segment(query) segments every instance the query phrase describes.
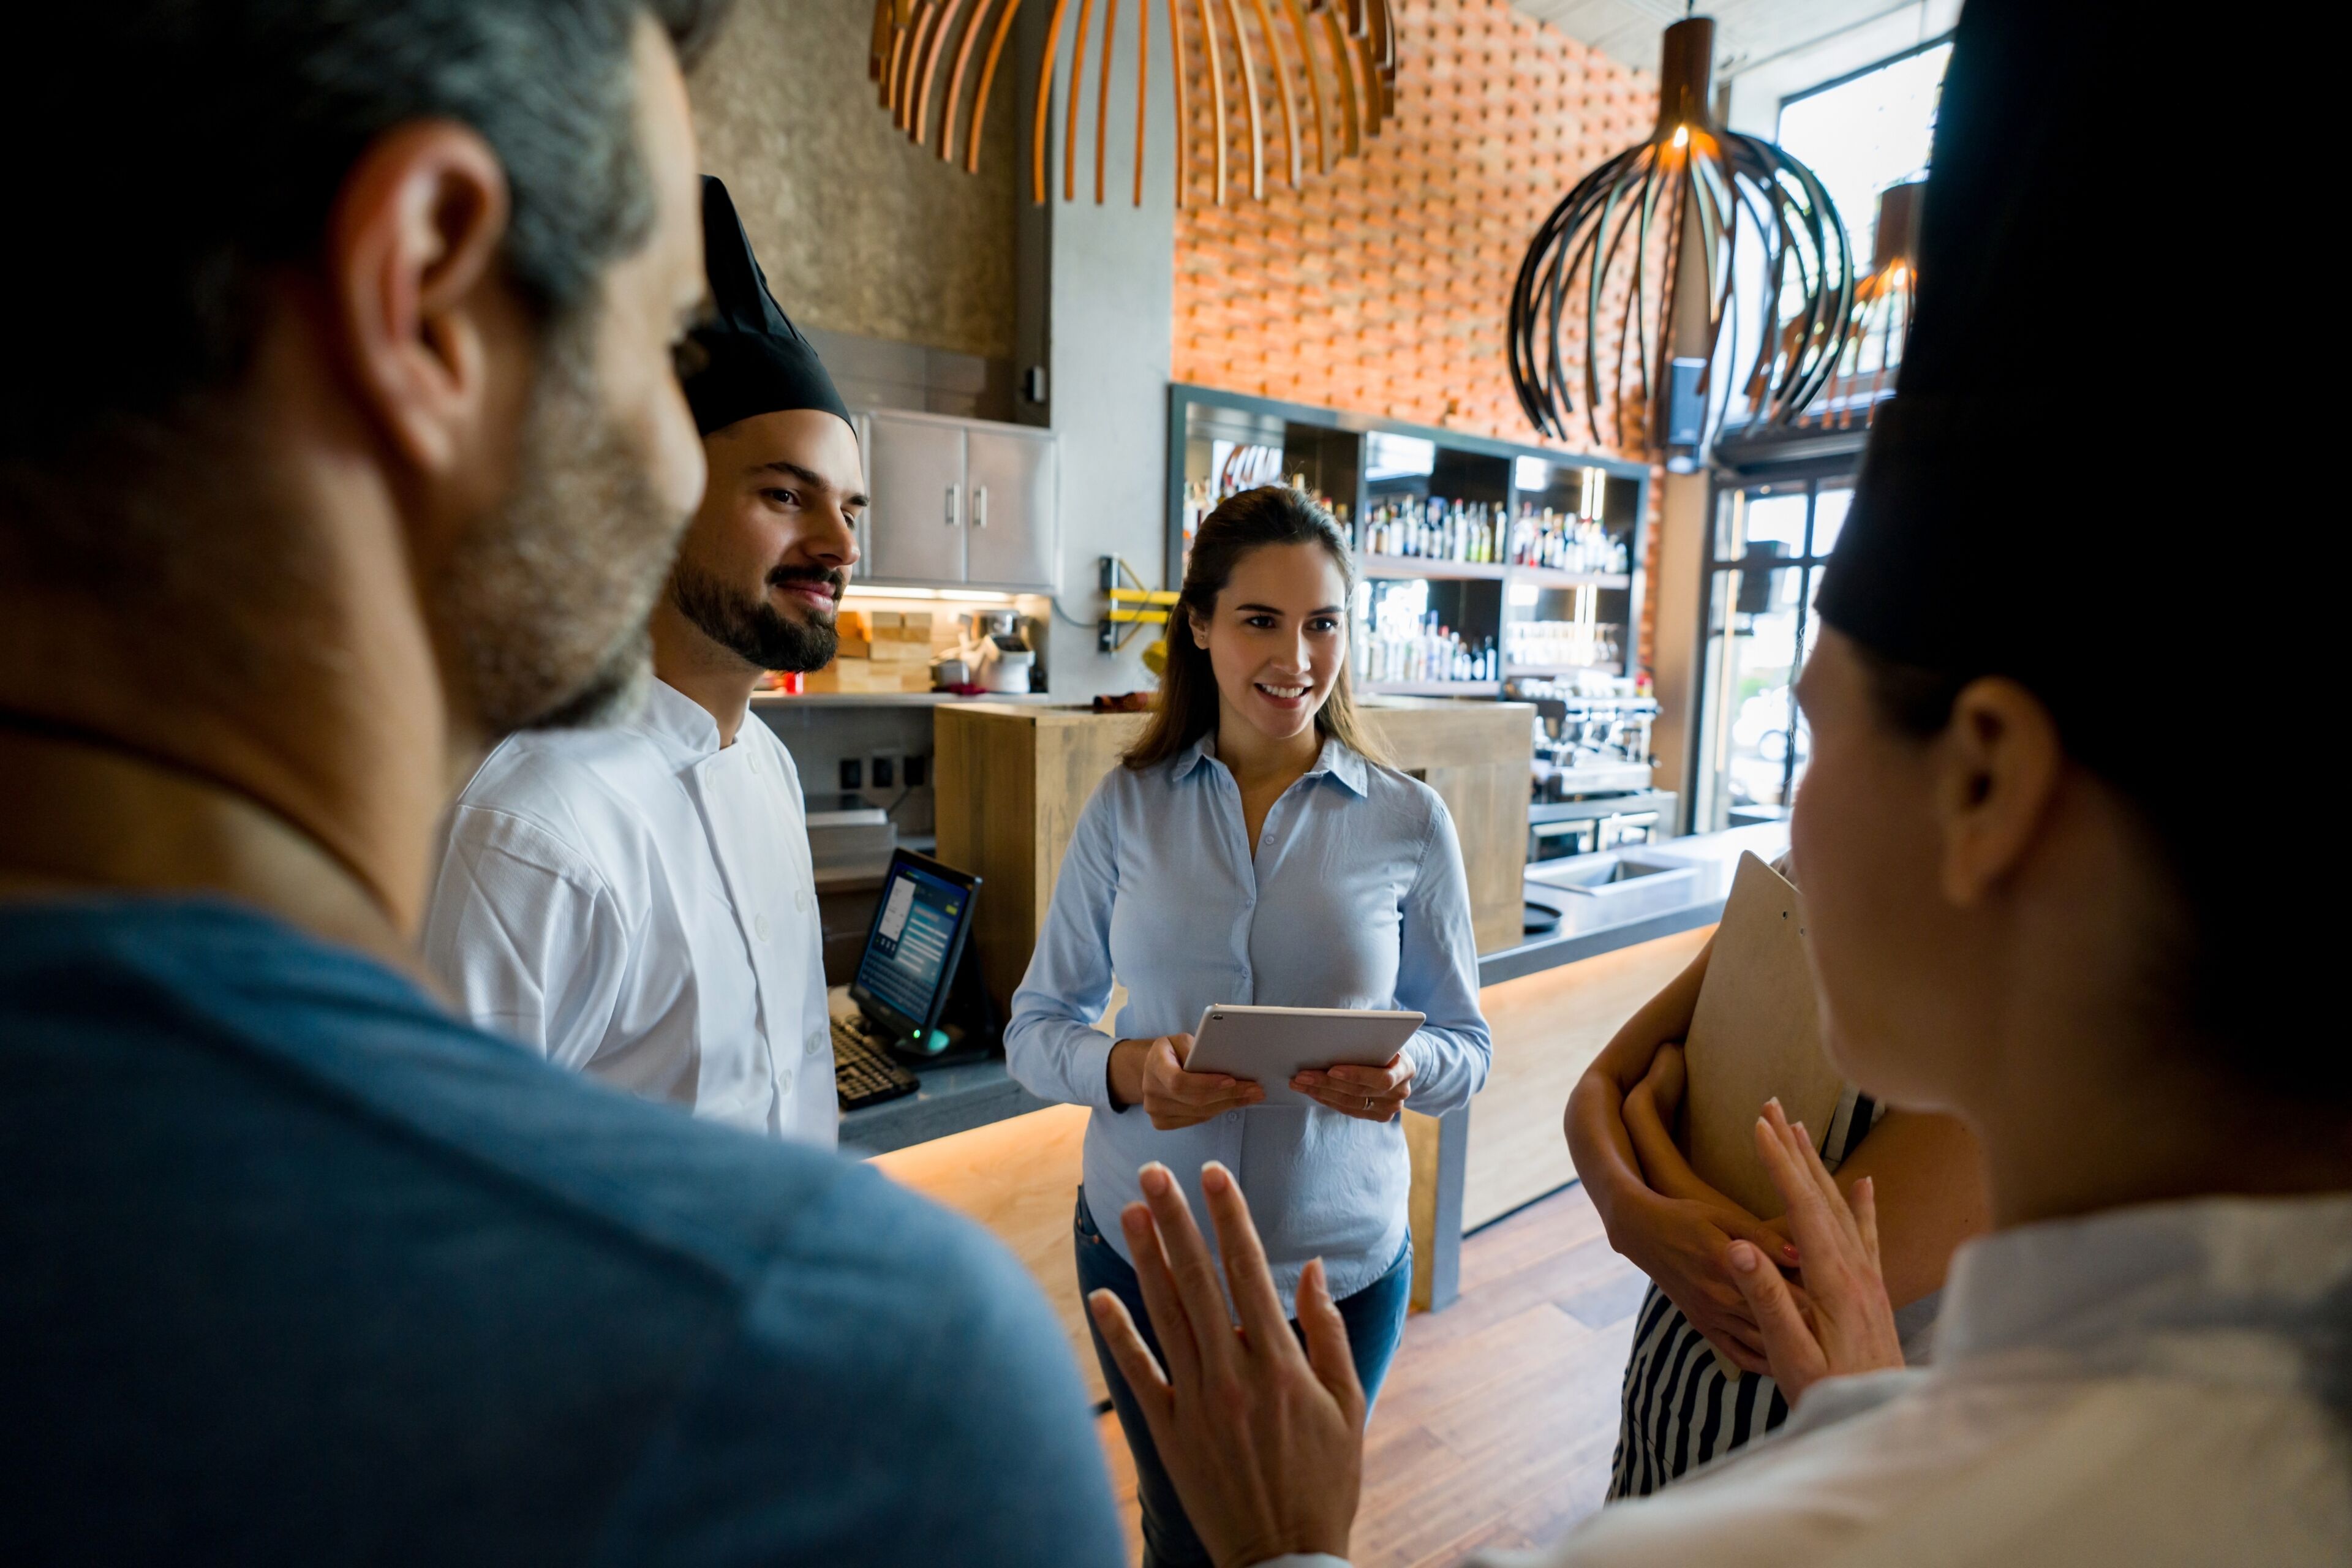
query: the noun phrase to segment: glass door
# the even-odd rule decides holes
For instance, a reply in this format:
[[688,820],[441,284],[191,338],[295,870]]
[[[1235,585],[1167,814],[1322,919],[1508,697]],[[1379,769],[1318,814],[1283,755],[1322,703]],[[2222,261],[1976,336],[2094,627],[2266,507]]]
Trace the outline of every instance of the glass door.
[[1809,735],[1793,697],[1796,678],[1819,633],[1813,605],[1822,566],[1834,545],[1852,499],[1851,476],[1757,482],[1718,489],[1710,542],[1702,667],[1705,675],[1692,829],[1702,833],[1785,816],[1809,753]]

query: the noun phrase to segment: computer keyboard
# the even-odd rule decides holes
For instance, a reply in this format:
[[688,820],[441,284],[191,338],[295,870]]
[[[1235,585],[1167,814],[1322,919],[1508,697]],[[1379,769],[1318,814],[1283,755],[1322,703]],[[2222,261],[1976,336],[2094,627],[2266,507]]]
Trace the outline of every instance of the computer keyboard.
[[831,1022],[838,1102],[845,1112],[912,1093],[920,1086],[916,1076],[890,1059],[855,1020],[835,1017]]

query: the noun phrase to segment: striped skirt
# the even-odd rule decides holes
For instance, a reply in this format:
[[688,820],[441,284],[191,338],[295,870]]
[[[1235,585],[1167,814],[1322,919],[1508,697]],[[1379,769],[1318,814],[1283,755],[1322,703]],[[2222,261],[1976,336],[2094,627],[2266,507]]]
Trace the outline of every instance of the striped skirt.
[[[1607,1500],[1646,1496],[1688,1471],[1783,1425],[1790,1405],[1771,1377],[1723,1364],[1680,1310],[1653,1282],[1643,1300],[1622,1393],[1622,1415]],[[1825,1168],[1834,1173],[1853,1152],[1887,1110],[1849,1083],[1844,1089],[1820,1150]],[[1925,1359],[1939,1292],[1895,1312],[1896,1326],[1912,1363]]]
[[1613,1458],[1608,1500],[1646,1496],[1700,1464],[1784,1424],[1790,1407],[1772,1378],[1724,1365],[1678,1308],[1653,1283],[1643,1300],[1623,1383],[1621,1430]]

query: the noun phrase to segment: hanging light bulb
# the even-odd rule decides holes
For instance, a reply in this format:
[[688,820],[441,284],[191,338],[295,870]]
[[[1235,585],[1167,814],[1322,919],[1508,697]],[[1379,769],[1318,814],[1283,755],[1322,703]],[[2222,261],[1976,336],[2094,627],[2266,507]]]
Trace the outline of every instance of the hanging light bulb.
[[[1396,31],[1390,0],[1164,0],[1172,62],[1176,205],[1185,205],[1192,125],[1187,33],[1201,38],[1210,100],[1214,202],[1224,205],[1232,179],[1228,149],[1246,144],[1250,195],[1264,199],[1271,130],[1262,115],[1261,81],[1274,89],[1290,186],[1301,186],[1310,142],[1315,171],[1325,174],[1381,130],[1394,111]],[[992,89],[1021,0],[876,0],[868,68],[884,106],[910,139],[954,163],[960,133],[963,168],[977,173]],[[1081,103],[1097,0],[1079,0],[1072,27],[1070,0],[1053,0],[1033,101],[1030,184],[1033,203],[1045,203],[1051,157],[1053,82],[1066,35],[1069,57],[1060,123],[1063,200],[1076,200]],[[1093,133],[1094,200],[1106,201],[1108,132],[1114,91],[1112,57],[1120,18],[1120,0],[1102,0]],[[1142,204],[1153,0],[1134,0],[1137,29],[1132,200]]]
[[[1850,243],[1827,191],[1811,171],[1771,143],[1720,127],[1708,107],[1715,23],[1694,16],[1666,28],[1660,68],[1660,114],[1652,136],[1587,174],[1545,220],[1525,256],[1509,304],[1510,370],[1522,409],[1541,434],[1566,440],[1579,390],[1591,439],[1687,469],[1712,441],[1738,384],[1752,417],[1784,424],[1808,405],[1834,372],[1851,330],[1856,281]],[[1747,375],[1735,377],[1736,361],[1752,354]]]

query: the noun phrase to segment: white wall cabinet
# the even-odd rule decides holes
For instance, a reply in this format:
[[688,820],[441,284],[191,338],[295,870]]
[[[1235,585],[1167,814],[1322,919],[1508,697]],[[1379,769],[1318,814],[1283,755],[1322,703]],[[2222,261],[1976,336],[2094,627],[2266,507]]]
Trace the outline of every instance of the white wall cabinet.
[[860,524],[861,562],[852,577],[868,586],[971,587],[1054,594],[1058,560],[1057,455],[1053,433],[1027,426],[898,411],[874,410],[857,416],[872,501]]

